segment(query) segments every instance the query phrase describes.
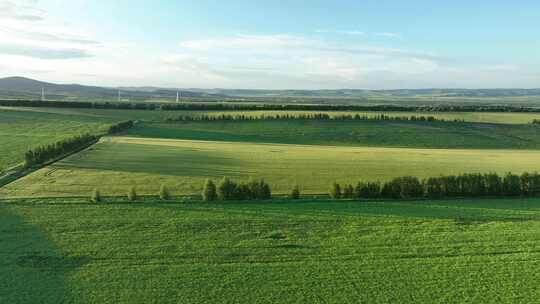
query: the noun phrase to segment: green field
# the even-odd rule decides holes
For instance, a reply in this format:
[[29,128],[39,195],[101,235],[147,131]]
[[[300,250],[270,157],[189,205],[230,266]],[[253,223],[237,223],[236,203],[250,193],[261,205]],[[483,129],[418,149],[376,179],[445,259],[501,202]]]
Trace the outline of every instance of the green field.
[[127,133],[131,136],[150,138],[160,138],[217,141],[226,141],[295,144],[357,146],[396,147],[438,148],[509,149],[540,149],[540,127],[533,125],[518,125],[475,123],[394,121],[343,121],[309,120],[261,121],[199,121],[164,123],[142,123]]
[[43,145],[53,143],[57,141],[87,132],[101,132],[106,130],[108,124],[114,120],[98,117],[64,114],[24,111],[17,111],[0,109],[0,172],[5,168],[16,165],[24,160],[24,153],[30,149]]
[[516,173],[540,171],[540,152],[531,150],[424,149],[352,147],[269,144],[133,138],[129,137],[109,137],[93,147],[34,173],[0,189],[0,196],[13,197],[45,196],[50,197],[73,196],[88,196],[92,189],[98,188],[106,195],[124,195],[131,186],[135,186],[143,194],[156,194],[161,184],[166,184],[176,195],[191,195],[200,193],[204,180],[208,178],[216,179],[226,176],[236,179],[263,178],[272,185],[275,193],[287,193],[297,182],[306,193],[324,194],[333,181],[353,183],[362,180],[385,180],[395,177],[407,175],[422,177],[475,172],[495,172],[503,174],[509,171]]
[[[96,118],[118,120],[125,120],[129,119],[159,122],[169,118],[175,118],[179,116],[186,115],[215,114],[238,114],[255,116],[283,114],[285,113],[294,114],[307,114],[322,113],[319,111],[220,111],[182,111],[116,110],[91,109],[57,108],[18,108],[0,107],[4,111],[8,110],[22,112],[31,112],[90,117]],[[371,112],[359,111],[349,111],[345,112],[333,111],[323,112],[332,116],[348,114],[354,115],[356,114],[370,116],[384,115],[405,117],[416,116],[432,116],[451,121],[457,119],[472,122],[511,124],[527,124],[536,119],[540,119],[540,113],[514,113],[492,112],[401,112],[397,111],[387,112],[375,111]]]
[[[540,198],[516,199],[389,201],[334,201],[322,199],[332,182],[355,183],[360,180],[385,180],[410,174],[422,178],[444,174],[540,171],[540,127],[527,124],[539,114],[493,113],[435,113],[440,119],[464,119],[468,122],[330,121],[202,121],[165,123],[165,119],[177,116],[226,113],[250,115],[275,114],[283,112],[182,112],[79,109],[0,108],[0,168],[19,163],[27,149],[85,132],[101,132],[111,123],[131,119],[139,121],[134,128],[118,136],[102,138],[99,143],[0,188],[0,303],[516,303],[535,303],[540,296],[537,286],[540,264]],[[206,178],[217,180],[225,175],[239,181],[263,178],[272,186],[273,201],[255,202],[201,203],[198,198]],[[299,183],[305,199],[291,202],[282,197]],[[155,198],[164,183],[176,198],[166,203]],[[142,196],[138,203],[128,203],[124,197],[133,185]],[[106,198],[102,204],[89,203],[89,195],[97,187]],[[392,116],[429,115],[433,113],[385,113]]]
[[472,200],[427,202],[341,202],[319,201],[228,204],[165,204],[154,202],[139,204],[90,204],[83,201],[24,201],[0,203],[0,259],[0,303],[7,303],[338,303],[534,303],[540,296],[538,285],[540,262],[540,199],[517,200]]

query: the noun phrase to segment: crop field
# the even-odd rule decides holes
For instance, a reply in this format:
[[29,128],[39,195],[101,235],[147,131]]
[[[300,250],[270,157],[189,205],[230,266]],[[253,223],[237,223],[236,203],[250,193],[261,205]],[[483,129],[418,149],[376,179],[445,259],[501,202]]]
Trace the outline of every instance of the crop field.
[[151,202],[131,204],[110,202],[97,205],[80,200],[59,200],[7,201],[0,204],[0,273],[0,302],[5,303],[218,303],[467,303],[535,302],[540,296],[538,285],[540,263],[540,199],[397,202],[342,202],[322,201],[209,204],[184,204]]
[[218,179],[224,176],[246,181],[252,178],[263,178],[271,184],[275,193],[289,193],[292,184],[299,184],[306,193],[325,193],[333,181],[353,183],[362,180],[385,180],[395,177],[407,175],[422,177],[475,172],[494,172],[503,174],[509,171],[519,173],[527,171],[532,172],[540,170],[540,152],[531,150],[436,149],[386,148],[272,144],[207,141],[176,140],[124,137],[109,137],[93,147],[34,173],[12,184],[0,189],[0,195],[10,197],[48,196],[52,197],[89,195],[93,188],[99,188],[105,195],[124,195],[131,186],[135,186],[143,194],[157,194],[161,184],[167,184],[175,195],[188,195],[199,194],[205,179],[210,178]]

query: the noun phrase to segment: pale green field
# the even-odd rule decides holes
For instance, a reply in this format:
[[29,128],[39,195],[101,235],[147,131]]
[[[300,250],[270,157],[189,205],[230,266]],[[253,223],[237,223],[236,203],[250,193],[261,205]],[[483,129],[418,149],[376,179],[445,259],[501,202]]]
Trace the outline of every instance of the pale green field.
[[156,194],[161,184],[167,184],[175,195],[199,194],[205,178],[217,179],[226,176],[239,180],[247,180],[251,178],[264,178],[272,185],[275,193],[287,193],[294,184],[298,183],[306,193],[324,193],[332,182],[356,182],[360,180],[386,180],[393,177],[407,175],[422,177],[475,172],[496,172],[502,174],[509,171],[516,173],[540,171],[540,152],[528,150],[424,149],[320,146],[219,142],[114,137],[107,138],[92,148],[32,174],[0,190],[0,197],[55,197],[88,195],[93,188],[98,188],[106,195],[124,195],[130,186],[136,186],[141,194]]

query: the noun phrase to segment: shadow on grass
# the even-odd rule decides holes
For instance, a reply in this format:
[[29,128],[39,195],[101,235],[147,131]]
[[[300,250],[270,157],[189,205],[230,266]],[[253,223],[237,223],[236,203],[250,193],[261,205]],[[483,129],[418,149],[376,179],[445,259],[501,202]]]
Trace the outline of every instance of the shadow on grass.
[[65,275],[89,262],[88,257],[73,257],[67,256],[50,242],[45,233],[38,228],[25,222],[23,218],[12,211],[10,206],[0,205],[0,286],[0,303],[64,303],[69,297],[69,289],[65,280]]

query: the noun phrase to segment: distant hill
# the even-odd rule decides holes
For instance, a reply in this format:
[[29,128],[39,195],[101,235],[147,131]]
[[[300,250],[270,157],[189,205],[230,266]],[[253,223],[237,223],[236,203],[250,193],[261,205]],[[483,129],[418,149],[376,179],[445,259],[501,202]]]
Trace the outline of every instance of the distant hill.
[[[137,100],[162,99],[172,99],[176,98],[177,90],[148,87],[134,88],[109,88],[93,86],[87,86],[76,84],[57,84],[40,81],[22,77],[9,77],[0,79],[0,97],[7,98],[21,98],[36,99],[40,98],[42,89],[44,89],[48,99],[69,100],[116,100],[118,97],[118,91],[120,90],[122,99]],[[224,95],[202,92],[180,91],[182,98],[223,98],[228,97]]]
[[351,98],[365,98],[388,97],[513,97],[540,96],[540,89],[407,89],[385,90],[369,90],[349,89],[327,90],[253,90],[231,89],[189,89],[196,92],[203,92],[230,96],[247,97],[318,97]]
[[[191,88],[181,90],[180,93],[183,98],[204,99],[214,100],[219,99],[245,99],[250,98],[277,102],[288,99],[299,100],[320,100],[316,102],[332,103],[338,98],[342,102],[371,101],[375,102],[403,100],[411,101],[413,99],[421,103],[432,103],[436,98],[440,103],[450,99],[457,100],[471,98],[482,100],[486,100],[490,98],[503,99],[511,97],[517,97],[524,98],[533,97],[536,103],[540,98],[540,89],[408,89],[386,90],[364,90],[352,89],[330,90],[258,90],[236,89],[203,89]],[[86,86],[78,84],[55,84],[22,77],[9,77],[0,79],[0,98],[14,98],[39,99],[43,87],[45,90],[47,99],[62,100],[84,100],[111,101],[117,99],[119,89],[123,100],[135,101],[148,100],[175,100],[177,89],[147,86],[141,87],[126,87],[114,88],[108,87]]]

